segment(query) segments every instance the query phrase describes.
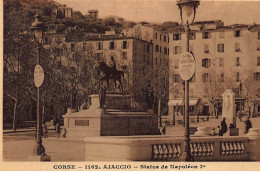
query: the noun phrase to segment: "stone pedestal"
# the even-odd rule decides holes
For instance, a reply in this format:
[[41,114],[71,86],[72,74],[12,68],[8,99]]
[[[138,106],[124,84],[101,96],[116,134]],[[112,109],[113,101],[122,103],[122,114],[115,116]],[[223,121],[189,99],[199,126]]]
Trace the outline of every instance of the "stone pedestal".
[[91,106],[86,110],[80,110],[79,112],[69,113],[63,115],[64,121],[64,126],[67,132],[66,137],[73,138],[95,137],[100,136],[117,136],[140,135],[159,135],[160,133],[158,126],[158,116],[144,112],[137,111],[126,109],[130,108],[131,100],[130,96],[118,95],[114,95],[110,94],[106,96],[105,109],[99,107],[99,95],[91,95]]
[[249,156],[249,160],[252,161],[260,161],[260,152],[259,148],[260,144],[260,128],[251,128],[248,133],[247,136],[249,139],[249,148],[248,146],[249,152],[248,150]]

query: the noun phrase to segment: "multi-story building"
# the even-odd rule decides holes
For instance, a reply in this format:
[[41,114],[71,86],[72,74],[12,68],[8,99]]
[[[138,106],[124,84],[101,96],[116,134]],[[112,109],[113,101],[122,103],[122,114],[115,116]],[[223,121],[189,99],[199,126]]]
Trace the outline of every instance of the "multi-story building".
[[56,4],[59,6],[57,7],[52,10],[53,14],[54,15],[56,16],[54,17],[61,18],[72,18],[73,14],[73,9],[65,6],[67,5],[65,4]]
[[[167,32],[163,32],[149,25],[144,25],[138,24],[140,25],[134,26],[135,27],[125,29],[122,33],[126,36],[134,37],[139,39],[144,40],[153,44],[153,48],[152,57],[151,61],[147,61],[147,65],[151,65],[151,69],[150,72],[153,78],[151,84],[152,88],[153,87],[155,99],[154,100],[154,107],[156,112],[157,112],[158,104],[160,99],[161,106],[166,114],[167,110],[168,94],[168,78],[169,72],[168,74],[169,66],[169,36]],[[147,57],[143,57],[144,61]]]
[[[190,52],[192,52],[196,61],[196,70],[194,75],[190,82],[190,108],[193,113],[202,115],[211,114],[213,110],[218,110],[221,115],[221,102],[222,94],[225,89],[232,89],[236,94],[236,110],[248,110],[253,111],[254,106],[256,114],[260,114],[260,106],[259,102],[260,98],[260,33],[260,26],[255,24],[251,26],[247,25],[238,25],[224,26],[222,21],[206,21],[204,22],[197,22],[191,27],[190,44]],[[181,78],[179,74],[179,59],[186,49],[187,37],[184,28],[178,27],[170,35],[169,52],[170,64],[169,87],[171,91],[169,97],[169,115],[172,116],[177,107],[183,105],[183,87]]]
[[[150,79],[151,81],[151,76],[149,72],[152,65],[151,62],[153,49],[152,44],[153,43],[133,37],[128,37],[121,35],[117,35],[112,35],[87,36],[78,41],[73,41],[67,40],[67,46],[69,49],[69,55],[73,61],[76,61],[75,53],[78,51],[92,52],[93,59],[96,59],[96,62],[105,62],[106,64],[110,63],[112,56],[115,60],[117,69],[123,71],[124,73],[123,87],[125,91],[133,96],[133,104],[138,108],[142,109],[146,107],[146,92],[148,85]],[[145,59],[142,57],[146,57]],[[98,63],[96,64],[98,67]]]

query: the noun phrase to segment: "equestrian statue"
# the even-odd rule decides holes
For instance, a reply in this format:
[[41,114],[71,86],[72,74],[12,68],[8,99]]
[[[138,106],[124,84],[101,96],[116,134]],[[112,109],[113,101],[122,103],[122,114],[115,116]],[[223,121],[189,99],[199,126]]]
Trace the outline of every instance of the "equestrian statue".
[[101,82],[106,81],[109,89],[109,81],[111,78],[114,82],[114,87],[113,91],[115,91],[117,85],[116,83],[118,80],[119,84],[120,92],[123,92],[122,82],[121,79],[122,76],[124,80],[124,72],[122,71],[117,70],[116,68],[116,64],[113,55],[111,58],[111,66],[109,66],[104,62],[100,62],[99,65],[100,70],[102,71],[104,75],[99,81],[99,86]]

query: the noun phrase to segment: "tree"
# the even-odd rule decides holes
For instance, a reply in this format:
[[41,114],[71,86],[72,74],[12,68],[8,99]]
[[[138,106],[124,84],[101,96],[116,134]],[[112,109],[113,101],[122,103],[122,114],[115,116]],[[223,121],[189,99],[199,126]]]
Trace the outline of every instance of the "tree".
[[260,90],[258,86],[260,85],[260,83],[257,79],[256,75],[253,70],[249,70],[247,71],[243,71],[242,76],[240,81],[241,83],[240,88],[242,95],[244,95],[246,101],[246,105],[249,112],[249,116],[256,117],[256,107],[260,98]]

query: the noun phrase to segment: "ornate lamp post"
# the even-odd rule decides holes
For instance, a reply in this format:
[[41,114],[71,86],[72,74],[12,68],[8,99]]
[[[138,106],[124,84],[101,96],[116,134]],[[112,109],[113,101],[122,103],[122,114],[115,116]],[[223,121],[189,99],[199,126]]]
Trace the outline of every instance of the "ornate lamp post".
[[[189,52],[189,45],[190,29],[190,25],[192,25],[194,21],[196,13],[196,9],[197,9],[200,3],[199,0],[177,0],[177,6],[178,6],[180,10],[180,14],[182,22],[185,27],[185,28],[187,35],[187,52]],[[185,111],[185,136],[184,143],[185,149],[183,154],[181,157],[181,161],[192,161],[193,159],[190,152],[190,143],[189,124],[189,80],[185,80],[185,105],[184,103]]]
[[36,131],[37,135],[36,145],[33,151],[33,155],[36,156],[41,156],[46,155],[44,146],[42,144],[42,140],[41,135],[42,125],[40,111],[40,86],[42,85],[44,78],[44,73],[42,68],[40,65],[40,50],[42,46],[43,32],[44,27],[45,27],[43,22],[39,21],[41,20],[41,17],[39,13],[38,12],[35,16],[35,22],[32,23],[31,31],[32,30],[34,31],[35,41],[37,45],[37,64],[35,68],[34,74],[34,78],[35,84],[37,88],[37,133]]

